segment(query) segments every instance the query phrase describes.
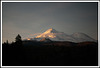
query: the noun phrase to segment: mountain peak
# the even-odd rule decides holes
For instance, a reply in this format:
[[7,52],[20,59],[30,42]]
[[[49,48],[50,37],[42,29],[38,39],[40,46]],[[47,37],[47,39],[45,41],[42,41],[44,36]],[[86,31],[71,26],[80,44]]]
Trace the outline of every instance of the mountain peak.
[[37,38],[44,37],[42,38],[47,37],[53,38],[56,37],[55,34],[59,33],[59,32],[52,28],[51,28],[47,30],[43,33],[35,37]]
[[50,33],[58,33],[58,31],[54,30],[56,29],[51,28],[44,32],[45,34]]

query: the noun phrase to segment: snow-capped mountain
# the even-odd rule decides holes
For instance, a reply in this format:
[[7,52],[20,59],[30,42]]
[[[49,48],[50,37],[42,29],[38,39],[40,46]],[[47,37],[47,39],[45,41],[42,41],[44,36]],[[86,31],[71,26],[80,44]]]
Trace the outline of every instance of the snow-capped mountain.
[[68,35],[63,32],[56,31],[55,29],[51,28],[49,29],[43,33],[35,37],[35,38],[33,39],[38,41],[44,38],[48,38],[52,40],[53,41],[65,41],[78,42],[91,41],[96,41],[87,35],[83,33],[75,33],[71,35]]
[[44,38],[48,37],[51,38],[55,38],[57,33],[58,34],[61,33],[52,28],[49,29],[43,33],[35,37],[38,38]]

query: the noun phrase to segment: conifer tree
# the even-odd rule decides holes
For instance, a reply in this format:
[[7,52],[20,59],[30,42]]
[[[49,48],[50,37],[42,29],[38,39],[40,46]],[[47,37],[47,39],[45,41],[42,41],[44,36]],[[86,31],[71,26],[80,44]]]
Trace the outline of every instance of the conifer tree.
[[8,40],[7,39],[6,44],[8,44]]
[[22,41],[21,36],[18,34],[15,39],[16,42],[18,42]]
[[22,40],[20,35],[18,34],[15,39],[15,43],[18,45],[22,45]]

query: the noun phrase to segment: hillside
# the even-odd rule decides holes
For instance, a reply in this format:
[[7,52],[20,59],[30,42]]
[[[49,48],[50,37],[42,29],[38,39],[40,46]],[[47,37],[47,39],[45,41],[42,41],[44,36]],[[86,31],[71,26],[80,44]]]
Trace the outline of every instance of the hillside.
[[95,42],[88,42],[76,43],[64,41],[63,42],[61,41],[57,42],[59,41],[44,42],[30,41],[23,41],[22,43],[24,44],[18,44],[14,43],[10,44],[3,44],[2,53],[3,53],[2,58],[3,56],[2,62],[3,60],[3,66],[97,66],[98,64],[98,44]]

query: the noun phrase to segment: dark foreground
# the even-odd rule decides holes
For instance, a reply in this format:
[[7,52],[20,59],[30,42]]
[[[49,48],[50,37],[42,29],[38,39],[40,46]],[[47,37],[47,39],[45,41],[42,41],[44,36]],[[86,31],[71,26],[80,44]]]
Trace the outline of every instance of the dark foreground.
[[2,65],[5,66],[98,66],[98,44],[94,42],[84,42],[80,43],[64,42],[39,42],[27,41],[25,42],[26,41],[22,42],[24,44],[18,44],[14,43],[10,44],[3,44],[2,47]]

